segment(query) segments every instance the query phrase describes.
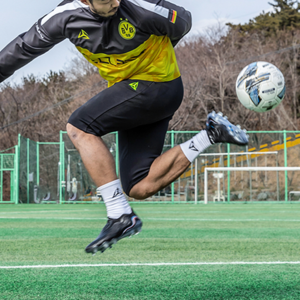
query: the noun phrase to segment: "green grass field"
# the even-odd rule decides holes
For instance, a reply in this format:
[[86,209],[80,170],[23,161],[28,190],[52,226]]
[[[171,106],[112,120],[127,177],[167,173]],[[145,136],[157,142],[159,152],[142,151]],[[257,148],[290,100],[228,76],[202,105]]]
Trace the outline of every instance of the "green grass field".
[[140,235],[122,240],[102,254],[91,256],[84,252],[84,247],[97,236],[106,221],[105,206],[101,205],[0,205],[0,299],[169,299],[300,299],[300,262],[300,225],[300,204],[221,204],[217,205],[169,204],[136,204],[132,206],[144,222],[143,229]]

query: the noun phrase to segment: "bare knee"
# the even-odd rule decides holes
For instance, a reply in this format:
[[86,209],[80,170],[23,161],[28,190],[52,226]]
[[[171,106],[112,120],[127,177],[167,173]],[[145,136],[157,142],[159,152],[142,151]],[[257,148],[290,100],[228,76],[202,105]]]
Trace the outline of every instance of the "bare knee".
[[76,141],[79,137],[82,137],[85,133],[81,130],[72,125],[73,124],[68,123],[66,127],[67,133],[72,142]]

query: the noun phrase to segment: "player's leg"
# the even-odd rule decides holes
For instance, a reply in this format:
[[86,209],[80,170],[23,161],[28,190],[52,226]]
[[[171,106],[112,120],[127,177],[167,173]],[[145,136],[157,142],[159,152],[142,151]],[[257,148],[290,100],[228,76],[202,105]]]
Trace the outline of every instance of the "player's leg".
[[70,138],[72,142],[78,151],[87,170],[92,179],[97,186],[103,185],[118,179],[115,171],[115,163],[114,159],[112,155],[103,141],[102,138],[89,133],[83,131],[68,123],[67,126],[67,131]]
[[101,232],[98,240],[87,247],[85,251],[94,253],[99,250],[103,252],[107,248],[109,247],[119,239],[136,233],[140,231],[142,226],[142,222],[131,209],[123,192],[120,181],[117,177],[114,159],[103,141],[101,137],[107,133],[114,131],[123,126],[118,121],[123,119],[116,114],[116,120],[113,116],[113,109],[135,96],[135,91],[131,89],[124,89],[124,84],[118,84],[113,87],[103,91],[91,99],[72,114],[67,125],[67,130],[69,137],[80,154],[83,162],[87,170],[94,182],[98,187],[97,189],[101,194],[107,210],[108,222]]
[[120,181],[117,177],[115,170],[115,161],[101,137],[96,136],[85,132],[77,128],[69,123],[67,126],[67,131],[71,140],[78,151],[87,170],[92,179],[97,186],[99,191],[100,191],[106,205],[107,213],[108,217],[116,219],[125,214],[131,214],[132,210],[123,193]]
[[[180,145],[173,148],[159,156],[157,154],[160,153],[163,146],[163,140],[157,137],[164,137],[165,128],[161,127],[157,129],[150,128],[145,134],[146,138],[144,142],[139,136],[140,145],[155,144],[157,145],[156,157],[151,164],[148,164],[149,168],[143,179],[139,181],[135,180],[128,185],[124,187],[125,191],[132,197],[138,199],[144,199],[156,193],[171,183],[181,175],[195,158],[208,147],[212,144],[222,142],[234,144],[243,146],[248,144],[248,138],[245,131],[241,130],[239,126],[232,125],[221,113],[217,114],[214,112],[208,115],[206,126],[206,130],[203,130],[197,134],[190,140]],[[135,158],[127,158],[126,167],[123,172],[131,167],[127,163]],[[144,149],[138,149],[139,152],[147,153],[147,147]],[[135,171],[131,171],[129,178],[134,178]],[[127,144],[134,145],[134,141],[129,141]],[[128,153],[134,153],[134,148]],[[142,160],[147,163],[147,157]],[[154,158],[153,152],[149,157]],[[146,164],[143,169],[147,169]]]
[[[136,199],[144,199],[154,194],[172,182],[185,171],[191,162],[183,152],[181,146],[177,146],[161,154],[165,140],[165,136],[171,116],[158,122],[119,132],[119,141],[120,171],[123,188],[126,194]],[[211,145],[207,135],[206,131],[201,131],[196,137],[201,139],[197,142],[198,152],[200,152]],[[190,152],[195,152],[193,148]]]
[[[133,127],[134,131],[127,136],[131,136],[134,142],[121,143],[121,151],[127,151],[134,159],[128,160],[133,168],[128,165],[121,172],[123,186],[128,195],[132,187],[142,182],[136,192],[137,198],[143,198],[149,194],[157,191],[180,175],[193,159],[212,142],[222,142],[220,135],[226,135],[228,130],[220,127],[229,127],[224,122],[219,124],[212,118],[209,124],[214,123],[213,129],[201,132],[190,141],[171,150],[159,158],[163,145],[165,133],[170,119],[182,101],[182,84],[180,78],[168,83],[135,82],[133,89],[131,81],[124,81],[104,91],[89,101],[71,116],[70,122],[73,126],[69,126],[69,135],[80,153],[84,156],[84,160],[89,172],[100,185],[99,189],[103,195],[104,201],[107,206],[113,207],[115,211],[119,210],[119,206],[128,205],[122,191],[119,180],[115,180],[105,184],[105,180],[112,180],[115,176],[113,163],[109,163],[110,153],[102,147],[100,139],[87,139],[87,133],[99,136],[112,131],[123,129],[122,132],[130,132]],[[109,217],[108,223],[103,229],[97,239],[87,246],[86,251],[90,252],[103,251],[113,243],[122,238],[137,232],[141,229],[142,224],[139,218],[133,213],[125,213],[118,218]],[[143,126],[149,127],[152,133],[154,123],[160,124],[157,128],[160,133],[159,146],[157,142],[157,134],[153,135],[153,141],[149,140],[150,135],[147,130],[141,130],[141,137],[136,135],[136,128],[144,129]],[[106,179],[101,179],[99,166],[110,169],[108,173],[113,176]],[[95,164],[95,160],[104,159],[107,157],[108,164]],[[133,149],[122,148],[125,144],[134,145]],[[74,126],[85,134],[71,133],[75,131]],[[99,150],[98,158],[90,153]],[[158,183],[153,191],[149,188],[154,183]],[[138,148],[134,141],[138,142],[142,147]],[[146,154],[137,160],[138,154]],[[160,123],[163,119],[163,130]],[[85,138],[90,143],[84,143]],[[153,146],[155,150],[148,151]],[[129,184],[125,182],[128,177]],[[209,143],[207,136],[210,136]],[[91,152],[88,148],[94,149]],[[83,140],[77,142],[76,139]],[[142,169],[136,168],[141,166]]]
[[[177,85],[182,81],[179,79],[171,83],[155,84],[151,82],[146,82],[142,81],[136,82],[130,80],[121,82],[106,90],[94,97],[72,114],[67,128],[69,136],[79,152],[86,167],[89,173],[99,188],[107,208],[108,218],[107,226],[104,227],[97,239],[87,246],[86,251],[94,253],[99,250],[103,251],[118,240],[129,235],[139,232],[141,230],[142,222],[134,213],[131,209],[125,197],[119,180],[116,179],[115,168],[111,155],[106,147],[100,137],[107,133],[122,129],[126,129],[135,127],[141,124],[155,122],[155,118],[161,119],[172,114],[177,109],[181,102],[182,98],[182,85]],[[164,100],[166,93],[169,93],[170,84],[173,91],[174,97],[168,100],[171,104]],[[153,113],[154,104],[158,111],[153,118]]]

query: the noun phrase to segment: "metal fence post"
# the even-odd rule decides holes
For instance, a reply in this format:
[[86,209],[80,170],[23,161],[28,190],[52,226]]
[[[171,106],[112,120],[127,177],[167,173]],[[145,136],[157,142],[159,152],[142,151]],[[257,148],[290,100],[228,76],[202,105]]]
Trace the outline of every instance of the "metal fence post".
[[[174,186],[175,188],[174,182],[172,182],[171,186],[172,202],[174,205],[174,196],[175,190]],[[174,146],[174,130],[172,130],[171,133],[171,148],[175,147]]]
[[59,170],[59,199],[59,203],[62,204],[62,181],[64,169],[63,168],[63,162],[62,164],[63,158],[63,154],[64,150],[63,145],[63,135],[62,137],[63,132],[61,130],[60,133],[60,153]]
[[194,193],[195,199],[195,204],[197,204],[198,200],[198,156],[195,160],[195,195]]
[[39,142],[37,142],[36,145],[36,156],[37,154],[36,160],[37,164],[36,168],[37,176],[37,186],[39,186]]
[[18,184],[17,188],[18,192],[17,191],[18,198],[17,200],[19,204],[19,200],[20,186],[20,170],[21,154],[21,134],[18,134],[18,162],[17,170],[18,176]]
[[30,151],[29,146],[29,140],[27,137],[27,167],[26,165],[27,169],[27,204],[29,204],[29,191],[30,187],[29,180],[29,168],[30,160],[29,149]]
[[[15,186],[14,190],[15,204],[18,204],[19,202],[19,161],[20,163],[19,154],[19,148],[20,143],[18,141],[18,145],[15,146],[15,164],[14,168],[15,180]],[[20,135],[19,136],[20,138]]]
[[[283,131],[284,139],[284,167],[287,167],[287,143],[286,130]],[[287,203],[288,199],[288,171],[285,171],[285,200]]]
[[[230,170],[228,170],[227,173],[227,179],[228,183],[227,192],[227,202],[230,202]],[[227,159],[227,167],[230,167],[230,144],[227,144],[227,154],[228,152]]]

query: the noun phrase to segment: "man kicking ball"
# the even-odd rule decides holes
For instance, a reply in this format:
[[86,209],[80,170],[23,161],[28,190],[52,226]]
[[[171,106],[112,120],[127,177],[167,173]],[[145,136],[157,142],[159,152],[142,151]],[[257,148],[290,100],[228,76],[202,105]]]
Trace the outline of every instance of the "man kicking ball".
[[[79,152],[86,168],[102,196],[107,209],[108,221],[98,237],[85,248],[86,252],[93,253],[105,250],[120,239],[140,232],[143,222],[132,210],[125,197],[124,192],[129,196],[136,199],[144,199],[153,195],[179,177],[199,154],[212,144],[221,142],[245,145],[249,142],[246,133],[232,124],[221,114],[212,113],[207,116],[206,129],[195,135],[192,139],[161,154],[169,122],[183,100],[183,86],[175,54],[174,47],[191,29],[191,14],[183,8],[164,0],[65,0],[51,12],[36,22],[31,29],[16,38],[0,52],[0,83],[17,70],[35,58],[51,49],[54,45],[68,38],[89,62],[99,68],[100,75],[108,81],[109,88],[96,95],[73,113],[68,121],[67,128],[68,135]],[[101,138],[104,134],[119,131],[120,179],[116,176],[114,159]]]

